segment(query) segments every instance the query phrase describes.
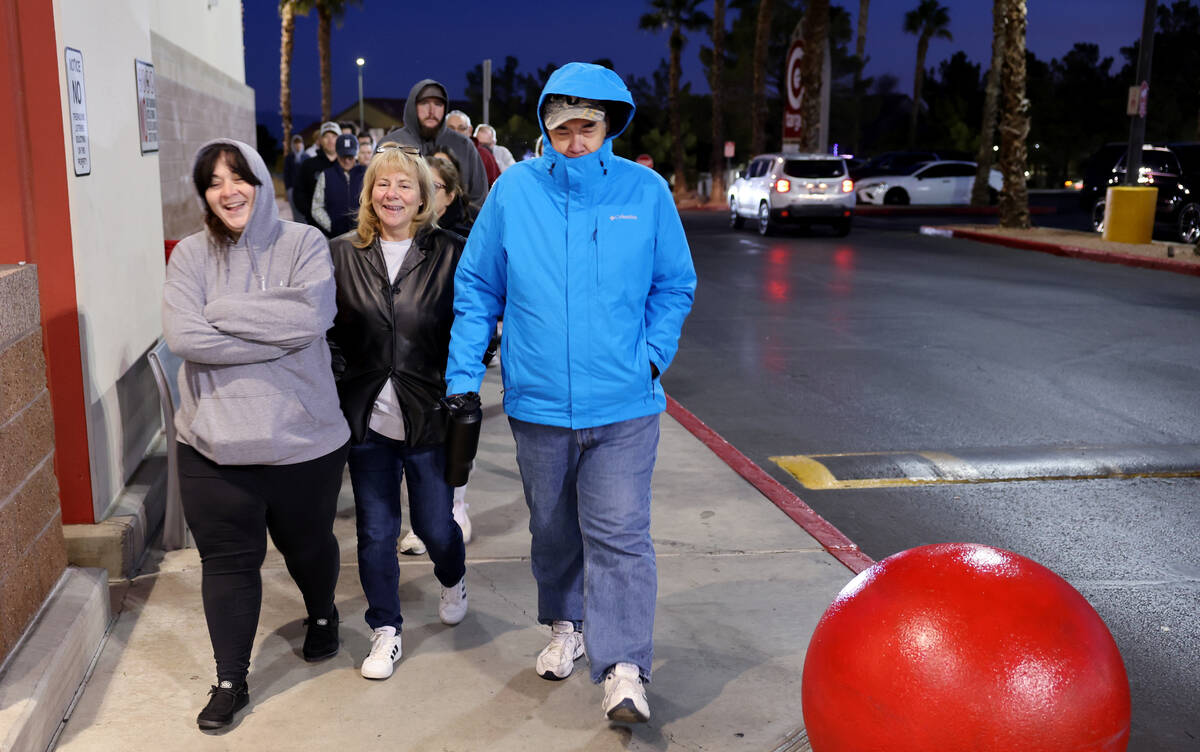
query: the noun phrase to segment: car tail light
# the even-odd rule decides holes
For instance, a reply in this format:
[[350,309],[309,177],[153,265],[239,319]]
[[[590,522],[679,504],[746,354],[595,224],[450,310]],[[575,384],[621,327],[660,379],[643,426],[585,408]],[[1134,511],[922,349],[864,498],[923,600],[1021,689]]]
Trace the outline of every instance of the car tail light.
[[843,193],[849,193],[854,191],[854,181],[851,179],[844,179],[841,184],[841,189]]
[[780,193],[786,193],[790,191],[791,185],[789,180],[780,178],[776,181],[774,186],[776,191]]

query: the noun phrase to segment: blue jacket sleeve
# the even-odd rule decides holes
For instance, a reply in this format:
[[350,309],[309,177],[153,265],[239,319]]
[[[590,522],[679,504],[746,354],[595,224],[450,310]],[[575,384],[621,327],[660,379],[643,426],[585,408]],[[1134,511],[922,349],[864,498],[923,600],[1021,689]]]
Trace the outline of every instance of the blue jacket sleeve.
[[645,322],[646,335],[652,361],[660,373],[665,373],[676,353],[683,323],[693,304],[696,277],[686,236],[673,200],[665,183],[660,183],[657,207],[657,229],[650,291],[646,301]]
[[507,285],[506,250],[503,243],[503,222],[502,197],[494,190],[486,201],[471,230],[454,278],[454,314],[446,373],[447,394],[478,392],[486,369],[482,359],[498,318],[504,310]]

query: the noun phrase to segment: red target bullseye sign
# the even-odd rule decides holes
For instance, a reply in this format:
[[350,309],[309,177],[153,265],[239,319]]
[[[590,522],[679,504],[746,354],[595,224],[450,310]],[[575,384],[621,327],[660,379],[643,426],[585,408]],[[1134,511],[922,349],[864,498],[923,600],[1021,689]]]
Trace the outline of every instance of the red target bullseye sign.
[[803,140],[803,119],[801,111],[804,97],[804,88],[802,80],[802,62],[804,55],[804,42],[800,38],[792,42],[787,55],[784,82],[786,93],[786,102],[783,135],[784,140]]

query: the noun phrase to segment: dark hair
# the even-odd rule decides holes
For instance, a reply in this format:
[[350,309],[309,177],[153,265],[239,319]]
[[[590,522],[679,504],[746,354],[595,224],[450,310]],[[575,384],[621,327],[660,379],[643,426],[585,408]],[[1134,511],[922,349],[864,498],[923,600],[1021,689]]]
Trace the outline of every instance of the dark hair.
[[215,143],[206,147],[198,154],[193,171],[193,182],[204,206],[205,214],[204,222],[210,233],[221,241],[231,243],[236,241],[235,235],[214,213],[207,200],[206,193],[220,158],[224,155],[229,169],[248,183],[257,187],[262,183],[255,174],[239,148],[230,143]]
[[455,194],[456,198],[461,197],[463,192],[463,188],[457,166],[449,160],[436,156],[431,156],[426,158],[426,160],[430,167],[437,171],[442,178],[442,180],[448,193]]

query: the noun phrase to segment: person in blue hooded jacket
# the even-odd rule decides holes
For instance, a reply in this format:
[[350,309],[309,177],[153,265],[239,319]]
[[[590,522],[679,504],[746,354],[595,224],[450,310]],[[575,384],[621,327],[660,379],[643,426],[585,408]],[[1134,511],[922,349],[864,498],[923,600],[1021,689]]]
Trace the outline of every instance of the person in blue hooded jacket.
[[496,182],[475,223],[455,276],[454,318],[446,377],[448,397],[477,392],[485,373],[482,356],[499,314],[505,315],[501,354],[505,412],[509,417],[530,518],[532,570],[538,587],[538,621],[551,627],[551,640],[537,657],[534,670],[548,680],[564,679],[586,651],[594,683],[605,682],[604,713],[612,721],[645,722],[650,714],[643,684],[650,682],[657,573],[650,528],[651,481],[665,396],[659,380],[675,356],[682,325],[692,305],[696,278],[685,234],[667,184],[654,171],[613,154],[612,141],[629,125],[635,110],[630,92],[615,72],[597,65],[571,62],[550,75],[538,102],[545,141],[544,155],[512,166]]

